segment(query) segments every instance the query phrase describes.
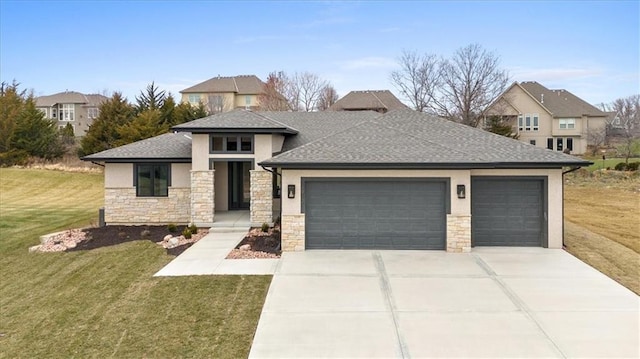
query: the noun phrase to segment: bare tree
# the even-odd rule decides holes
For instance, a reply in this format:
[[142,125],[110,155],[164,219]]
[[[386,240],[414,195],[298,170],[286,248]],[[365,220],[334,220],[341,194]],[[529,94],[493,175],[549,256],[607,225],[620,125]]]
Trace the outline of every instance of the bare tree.
[[292,110],[287,95],[291,88],[288,76],[282,71],[275,72],[275,70],[268,75],[263,94],[259,94],[259,99],[260,109],[266,111],[283,111]]
[[304,72],[302,73],[296,73],[292,79],[292,85],[299,101],[300,109],[302,111],[310,112],[318,109],[318,103],[324,88],[330,84],[326,80],[322,80],[318,75],[308,72]]
[[392,71],[391,78],[392,83],[411,104],[416,111],[426,111],[430,109],[431,102],[438,86],[440,77],[439,66],[439,61],[435,55],[429,54],[419,55],[418,52],[405,50],[399,60],[400,70]]
[[632,96],[617,99],[612,103],[611,108],[616,114],[615,120],[618,127],[622,129],[624,142],[620,147],[625,157],[627,164],[629,158],[638,149],[636,149],[640,132],[640,95],[632,95]]
[[317,106],[318,110],[322,111],[326,110],[337,101],[339,97],[335,88],[331,85],[326,85],[321,91]]
[[451,59],[443,60],[440,67],[440,84],[439,93],[435,100],[435,109],[440,116],[474,127],[478,125],[481,111],[506,89],[509,82],[509,77],[507,72],[499,67],[499,57],[493,53],[485,50],[478,44],[471,44],[456,51]]
[[606,125],[602,127],[589,128],[587,132],[587,142],[591,147],[591,153],[594,157],[602,145],[606,143],[607,133]]

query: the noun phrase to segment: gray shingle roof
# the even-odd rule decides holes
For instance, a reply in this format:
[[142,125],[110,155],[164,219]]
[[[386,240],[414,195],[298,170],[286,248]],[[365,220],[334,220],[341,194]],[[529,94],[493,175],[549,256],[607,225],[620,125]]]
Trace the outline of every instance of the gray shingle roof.
[[354,167],[401,167],[448,168],[453,167],[480,168],[560,167],[564,165],[587,165],[589,162],[571,156],[537,147],[515,140],[418,112],[407,110],[396,110],[303,145],[263,162],[266,166],[343,168]]
[[96,94],[92,94],[86,95],[78,92],[70,91],[66,91],[55,94],[46,96],[35,97],[36,107],[50,107],[57,104],[84,104],[90,106],[99,106],[103,101],[107,100],[107,97]]
[[249,111],[241,109],[237,109],[232,111],[220,113],[192,121],[179,125],[173,127],[173,130],[203,133],[212,132],[231,132],[235,131],[246,132],[267,132],[269,133],[278,132],[294,134],[298,132],[287,125],[273,120],[256,112]]
[[263,93],[265,84],[264,82],[254,75],[239,75],[241,76],[223,77],[218,76],[205,81],[183,90],[179,93],[227,93],[232,92],[241,95],[258,94]]
[[607,114],[568,91],[563,89],[551,90],[534,81],[518,83],[522,88],[531,95],[531,97],[541,105],[550,111],[554,117],[559,118],[575,117],[579,118],[583,115],[594,116],[607,116]]
[[83,157],[82,160],[114,162],[128,162],[151,161],[170,160],[174,162],[191,162],[192,141],[189,133],[169,133],[143,140]]
[[388,90],[368,90],[364,91],[352,91],[340,99],[328,109],[333,111],[352,110],[375,110],[373,111],[383,110],[387,111],[397,109],[407,109],[409,108]]

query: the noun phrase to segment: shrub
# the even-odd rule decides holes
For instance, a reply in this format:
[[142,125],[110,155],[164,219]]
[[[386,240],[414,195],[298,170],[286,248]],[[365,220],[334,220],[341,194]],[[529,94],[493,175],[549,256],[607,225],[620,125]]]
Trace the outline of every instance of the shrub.
[[8,167],[16,165],[26,165],[29,161],[29,155],[26,151],[22,150],[11,149],[10,151],[6,152],[0,153],[0,167]]
[[627,168],[628,171],[637,171],[640,165],[640,162],[630,162],[632,163],[628,163]]
[[190,239],[192,237],[192,233],[190,229],[189,228],[185,228],[182,233],[182,237],[183,235],[185,239]]
[[267,233],[269,229],[269,227],[268,223],[263,223],[261,227],[262,232],[263,232]]
[[167,225],[167,229],[170,233],[174,233],[177,232],[178,228],[177,228],[176,224],[171,223]]
[[614,168],[617,171],[624,171],[628,168],[627,167],[626,163],[622,162],[621,162],[617,164],[616,164]]
[[191,224],[188,228],[192,234],[197,234],[198,230],[198,228],[195,224]]

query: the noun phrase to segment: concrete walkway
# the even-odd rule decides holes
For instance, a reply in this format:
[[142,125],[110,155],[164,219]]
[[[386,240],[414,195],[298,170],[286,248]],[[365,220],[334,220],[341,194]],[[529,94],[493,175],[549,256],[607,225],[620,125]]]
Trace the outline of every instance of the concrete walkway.
[[160,270],[153,276],[178,276],[201,275],[268,275],[274,273],[280,259],[225,259],[229,252],[242,240],[249,230],[248,226],[242,227],[215,227],[210,229],[209,234],[197,242]]
[[639,298],[635,294],[564,251],[539,248],[479,248],[468,254],[456,254],[437,251],[312,251],[284,253],[269,290],[261,315],[249,358],[511,358],[517,357],[554,358],[636,358],[640,357]]

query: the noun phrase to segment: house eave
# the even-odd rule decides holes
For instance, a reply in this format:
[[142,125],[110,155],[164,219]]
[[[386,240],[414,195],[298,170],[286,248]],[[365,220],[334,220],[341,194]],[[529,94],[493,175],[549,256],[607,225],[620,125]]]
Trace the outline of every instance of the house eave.
[[85,156],[80,158],[81,160],[94,162],[115,163],[164,163],[168,162],[173,163],[191,163],[193,159],[184,157],[180,158],[154,158],[142,157],[120,158],[98,157]]
[[559,169],[563,167],[576,166],[587,166],[593,163],[586,161],[564,162],[498,162],[476,163],[324,163],[302,162],[275,162],[264,161],[257,165],[274,168],[297,169],[421,169],[438,170],[461,169]]
[[265,134],[271,134],[276,133],[289,134],[293,135],[298,134],[298,132],[290,129],[284,128],[219,128],[197,127],[190,128],[184,127],[173,127],[173,131],[186,132],[190,132],[196,134],[223,133],[242,133]]

